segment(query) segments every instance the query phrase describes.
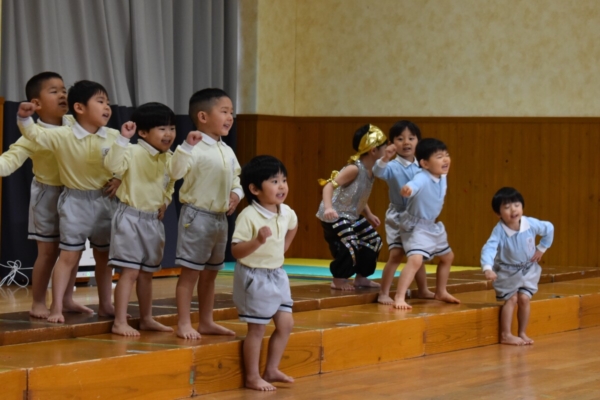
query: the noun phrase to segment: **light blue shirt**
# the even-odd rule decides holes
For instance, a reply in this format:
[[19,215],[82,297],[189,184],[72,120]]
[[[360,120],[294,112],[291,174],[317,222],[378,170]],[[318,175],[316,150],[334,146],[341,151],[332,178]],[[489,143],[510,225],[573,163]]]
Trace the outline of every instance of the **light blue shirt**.
[[522,216],[519,231],[512,230],[501,221],[495,226],[490,237],[482,249],[481,256],[481,264],[484,271],[491,270],[493,265],[521,265],[529,262],[535,253],[536,249],[536,236],[542,237],[537,249],[544,252],[551,246],[553,240],[554,228],[550,222],[543,221],[530,217]]
[[403,211],[406,207],[407,203],[407,199],[401,196],[400,191],[401,188],[414,178],[415,174],[421,170],[415,157],[413,162],[408,161],[398,155],[394,160],[386,163],[381,159],[377,160],[372,170],[375,176],[387,182],[389,190],[389,196],[390,202],[397,207],[399,211]]
[[433,221],[438,217],[442,209],[447,188],[447,179],[445,174],[439,178],[435,177],[426,170],[420,170],[407,185],[412,189],[411,195],[408,199],[406,211],[412,216],[422,219]]

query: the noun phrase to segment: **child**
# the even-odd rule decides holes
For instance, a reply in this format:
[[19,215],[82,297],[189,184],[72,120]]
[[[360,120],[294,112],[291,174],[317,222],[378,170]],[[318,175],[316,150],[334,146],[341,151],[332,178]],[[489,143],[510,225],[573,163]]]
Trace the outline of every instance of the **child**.
[[60,218],[60,245],[61,253],[54,269],[52,288],[53,299],[48,321],[64,323],[63,302],[73,269],[77,268],[80,256],[88,237],[94,252],[94,258],[96,262],[95,275],[98,287],[100,316],[114,316],[114,308],[111,301],[112,287],[112,271],[107,266],[110,237],[110,227],[114,203],[106,194],[103,188],[112,178],[112,174],[103,167],[103,158],[120,132],[105,127],[111,115],[107,92],[102,85],[89,81],[78,81],[70,89],[68,95],[69,108],[75,117],[76,123],[71,127],[62,127],[51,129],[44,129],[36,125],[30,117],[39,107],[31,103],[21,103],[18,113],[18,124],[23,135],[30,140],[54,152],[58,163],[60,179],[65,187],[59,197],[58,210]]
[[[239,181],[240,167],[233,150],[222,141],[220,137],[227,136],[233,123],[233,105],[228,95],[222,89],[206,89],[196,92],[189,100],[189,115],[197,129],[202,132],[202,139],[196,146],[197,140],[187,140],[176,149],[171,161],[170,174],[171,178],[176,180],[185,178],[178,197],[183,204],[179,217],[176,257],[176,264],[182,267],[176,290],[178,317],[177,336],[187,339],[199,339],[201,334],[218,335],[234,335],[234,332],[214,323],[213,314],[215,280],[218,272],[224,267],[225,251],[228,238],[228,227],[227,216],[234,212],[243,194]],[[197,330],[191,326],[190,308],[194,287],[198,281],[199,326]]]
[[[381,239],[375,229],[381,222],[370,210],[367,204],[374,180],[372,169],[375,163],[383,154],[387,139],[381,130],[373,125],[365,125],[356,131],[353,138],[353,146],[357,153],[351,157],[346,166],[339,172],[333,171],[330,179],[318,181],[323,187],[323,198],[316,215],[321,221],[325,238],[329,245],[330,251],[334,259],[329,266],[333,276],[332,289],[345,290],[353,290],[357,287],[380,287],[377,283],[370,281],[367,277],[374,273],[378,255],[382,245]],[[356,274],[353,286],[347,279]],[[364,212],[365,216],[360,215]]]
[[[32,180],[29,213],[28,238],[37,241],[38,255],[33,267],[32,282],[33,301],[29,314],[35,318],[47,318],[50,312],[46,304],[46,294],[51,273],[59,253],[59,217],[57,209],[57,203],[62,188],[56,158],[52,152],[30,141],[22,136],[8,150],[0,156],[0,176],[9,176],[19,168],[28,158],[32,158],[34,179]],[[39,118],[37,124],[46,128],[73,125],[73,117],[65,115],[68,110],[67,93],[61,76],[54,72],[42,72],[30,78],[25,87],[27,101],[36,105]],[[63,306],[67,311],[92,312],[89,308],[74,302],[72,297],[76,270],[66,290]]]
[[[420,170],[419,165],[415,157],[415,151],[418,141],[422,138],[418,126],[408,120],[400,120],[391,127],[389,134],[390,145],[386,147],[384,156],[378,160],[373,167],[373,174],[377,177],[386,181],[389,189],[390,204],[386,213],[385,225],[386,237],[389,249],[389,257],[383,271],[381,287],[378,299],[378,303],[390,305],[394,303],[389,294],[394,275],[404,255],[398,224],[401,212],[406,210],[406,200],[400,195],[400,189],[408,182],[413,179],[414,175]],[[419,293],[410,297],[427,298],[433,298],[434,294],[428,289],[425,267],[423,265],[416,273],[416,279]]]
[[[140,329],[170,332],[174,330],[152,319],[152,273],[160,270],[165,241],[165,234],[162,219],[173,194],[175,181],[169,178],[167,166],[171,157],[170,147],[175,138],[175,113],[168,107],[159,103],[147,103],[137,108],[132,115],[132,122],[128,122],[123,125],[120,136],[113,144],[104,161],[104,165],[109,171],[122,176],[122,183],[116,195],[121,201],[112,219],[111,242],[108,264],[121,267],[121,273],[115,291],[115,320],[112,329],[113,333],[126,336],[139,336],[139,332],[127,324],[127,309],[132,287],[137,282],[136,288],[140,309]],[[129,146],[129,140],[137,132],[139,136],[138,144]],[[201,137],[196,131],[189,134],[197,140]]]
[[[538,263],[544,253],[552,244],[554,232],[554,226],[549,222],[523,216],[524,200],[522,196],[516,189],[509,187],[502,187],[494,196],[492,200],[492,207],[495,213],[500,217],[500,221],[495,226],[490,237],[482,249],[481,256],[481,264],[486,278],[492,280],[496,293],[496,300],[505,302],[501,310],[500,324],[501,334],[500,343],[514,345],[529,345],[534,343],[525,333],[529,319],[530,309],[530,299],[537,291],[541,272],[541,268]],[[518,337],[511,334],[511,327],[514,309],[517,304]],[[542,236],[540,243],[536,248],[535,243],[537,235]]]
[[406,303],[405,298],[406,292],[415,275],[416,271],[422,267],[424,257],[428,260],[438,255],[439,261],[437,268],[435,299],[451,303],[459,303],[459,300],[447,293],[446,286],[454,255],[447,241],[447,236],[443,222],[435,222],[442,209],[447,187],[446,176],[449,170],[451,160],[445,144],[437,139],[428,138],[419,142],[416,148],[416,157],[423,170],[417,173],[412,180],[402,187],[401,191],[402,197],[409,197],[406,210],[400,214],[399,225],[402,242],[407,258],[407,263],[399,277],[398,286],[394,301],[394,307],[401,309],[411,309],[412,307]]
[[[295,212],[288,206],[283,204],[288,194],[287,173],[285,166],[277,159],[271,156],[256,156],[242,170],[241,183],[249,204],[238,216],[232,242],[232,254],[238,260],[235,266],[233,296],[240,320],[248,323],[248,332],[243,345],[243,353],[245,372],[245,387],[252,389],[266,391],[277,390],[270,382],[280,382],[291,383],[295,380],[279,371],[278,367],[293,326],[292,307],[293,303],[287,274],[282,267],[284,256],[297,232],[298,222]],[[276,328],[269,341],[266,367],[262,379],[259,370],[259,361],[262,341],[265,333],[265,327],[272,317]]]

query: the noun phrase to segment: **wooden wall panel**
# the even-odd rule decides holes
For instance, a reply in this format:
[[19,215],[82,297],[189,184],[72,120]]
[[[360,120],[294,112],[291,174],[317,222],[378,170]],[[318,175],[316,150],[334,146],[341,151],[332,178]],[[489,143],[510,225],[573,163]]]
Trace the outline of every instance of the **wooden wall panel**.
[[[446,226],[456,265],[479,265],[480,251],[497,220],[491,209],[491,199],[496,190],[503,186],[514,186],[522,192],[526,203],[525,214],[552,222],[555,226],[555,242],[542,261],[542,265],[573,266],[600,266],[600,184],[600,164],[597,152],[600,147],[600,118],[417,117],[410,119],[418,124],[424,137],[437,137],[447,144],[452,157],[452,164],[448,179],[449,186],[444,209],[440,217]],[[321,190],[317,183],[317,178],[327,178],[332,170],[342,168],[353,151],[351,141],[353,132],[364,123],[374,123],[385,132],[400,118],[382,117],[283,117],[238,115],[238,131],[243,140],[239,142],[238,155],[246,161],[253,154],[271,154],[282,159],[288,168],[290,191],[287,202],[299,216],[300,230],[286,257],[331,258],[319,222],[315,216],[321,197]],[[383,220],[388,203],[387,185],[377,180],[369,203],[374,212]],[[380,254],[380,261],[386,261],[388,253],[386,247]],[[384,237],[384,229],[382,225],[379,230]]]

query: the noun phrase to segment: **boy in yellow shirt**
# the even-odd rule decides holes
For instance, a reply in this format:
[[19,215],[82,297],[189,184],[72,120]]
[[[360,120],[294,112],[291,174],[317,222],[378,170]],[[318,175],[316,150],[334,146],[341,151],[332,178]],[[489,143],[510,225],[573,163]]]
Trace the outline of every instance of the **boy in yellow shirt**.
[[[241,169],[233,150],[222,141],[222,137],[228,135],[233,123],[233,105],[228,95],[222,89],[203,89],[192,95],[189,102],[189,115],[197,129],[201,132],[201,140],[190,141],[190,137],[177,148],[171,160],[170,177],[176,180],[185,178],[178,197],[183,204],[179,217],[176,257],[176,264],[182,267],[176,290],[178,317],[177,336],[187,339],[199,339],[201,334],[218,335],[235,335],[233,331],[216,324],[213,319],[214,289],[217,274],[224,266],[225,251],[228,237],[228,229],[227,216],[233,213],[243,195],[239,179]],[[191,326],[190,306],[196,281],[199,307],[199,323],[197,331]]]
[[[167,207],[171,201],[175,181],[169,178],[167,167],[172,155],[170,148],[175,138],[175,113],[168,107],[159,103],[147,103],[137,108],[132,115],[132,121],[125,123],[121,130],[121,136],[117,138],[104,160],[104,165],[109,171],[122,176],[122,183],[117,193],[120,202],[112,220],[111,241],[108,264],[120,267],[121,273],[115,291],[115,320],[111,332],[125,336],[139,336],[139,332],[127,323],[127,309],[132,289],[135,283],[140,311],[140,330],[149,330],[170,332],[174,330],[154,320],[152,316],[152,281],[153,273],[161,269],[165,240],[165,232],[162,220]],[[129,145],[130,139],[137,131],[139,139],[136,145]]]
[[89,81],[78,81],[70,89],[68,95],[69,108],[75,117],[76,122],[73,126],[50,129],[44,129],[33,123],[31,116],[39,107],[32,103],[21,103],[18,113],[18,125],[23,135],[28,139],[54,152],[58,163],[60,179],[65,187],[60,195],[58,206],[60,221],[60,245],[61,253],[54,269],[52,288],[53,298],[48,321],[64,323],[63,308],[64,298],[73,269],[77,268],[81,254],[85,247],[86,238],[90,240],[96,262],[95,275],[98,287],[100,316],[114,316],[114,308],[111,300],[112,290],[112,271],[107,265],[110,242],[110,225],[115,203],[106,195],[104,187],[112,178],[112,174],[103,167],[103,159],[111,145],[119,135],[118,131],[105,127],[111,115],[107,92],[102,85]]

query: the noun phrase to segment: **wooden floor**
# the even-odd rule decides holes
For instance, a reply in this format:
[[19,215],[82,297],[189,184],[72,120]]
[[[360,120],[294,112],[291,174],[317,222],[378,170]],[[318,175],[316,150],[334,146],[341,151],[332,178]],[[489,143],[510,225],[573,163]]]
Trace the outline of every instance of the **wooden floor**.
[[[347,292],[331,290],[325,280],[291,279],[295,326],[281,363],[281,369],[301,382],[316,382],[282,387],[277,395],[298,398],[351,398],[352,393],[370,390],[368,398],[389,397],[397,388],[400,398],[405,390],[410,392],[410,398],[477,398],[507,393],[498,380],[515,389],[523,384],[522,358],[527,356],[526,366],[541,366],[550,372],[561,371],[568,375],[577,364],[597,373],[598,366],[586,366],[597,362],[598,354],[592,351],[561,349],[570,339],[544,344],[565,332],[583,335],[600,327],[600,270],[591,268],[558,268],[546,267],[539,293],[534,297],[528,334],[538,341],[533,347],[518,349],[498,345],[498,304],[488,282],[478,270],[451,273],[449,288],[463,303],[458,306],[433,301],[409,300],[414,310],[404,311],[376,304],[377,290],[370,289]],[[214,318],[237,333],[235,337],[204,336],[200,341],[186,341],[167,333],[144,333],[138,338],[125,338],[110,334],[111,320],[93,315],[66,315],[66,323],[57,325],[29,318],[27,312],[31,298],[24,289],[3,289],[0,294],[0,384],[4,389],[4,398],[33,399],[93,398],[106,399],[176,399],[209,394],[218,399],[257,395],[243,391],[223,392],[243,387],[241,348],[247,326],[238,320],[231,298],[232,276],[224,273],[218,279]],[[176,324],[174,289],[176,278],[161,278],[154,281],[154,313],[160,321],[172,326]],[[561,393],[571,393],[568,381],[545,386],[537,375],[529,378],[531,390],[548,390],[556,394],[522,394],[514,398],[564,398]],[[95,307],[95,288],[77,288],[77,300]],[[132,298],[130,309],[132,326],[138,325],[136,303]],[[574,380],[598,390],[597,381],[586,382],[589,373]],[[368,378],[348,378],[351,374],[360,373],[369,365]],[[590,398],[582,388],[577,398]],[[274,328],[269,324],[264,343]],[[313,386],[319,393],[303,392]],[[378,374],[386,377],[379,382],[376,378]],[[426,379],[438,379],[426,385]]]

